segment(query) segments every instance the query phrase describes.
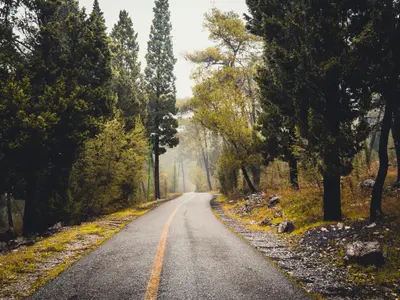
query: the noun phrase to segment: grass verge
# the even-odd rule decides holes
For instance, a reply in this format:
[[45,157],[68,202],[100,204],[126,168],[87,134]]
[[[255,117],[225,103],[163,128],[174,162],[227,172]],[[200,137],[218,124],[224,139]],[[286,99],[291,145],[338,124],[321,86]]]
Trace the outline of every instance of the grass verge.
[[[30,295],[47,282],[56,277],[79,259],[99,246],[114,235],[120,231],[127,225],[139,217],[165,202],[166,201],[156,201],[142,204],[134,208],[118,212],[101,218],[95,221],[82,224],[78,226],[66,227],[59,232],[47,238],[43,238],[32,246],[22,247],[11,252],[0,255],[0,299],[22,299]],[[168,200],[173,199],[181,195],[178,194],[170,196]]]

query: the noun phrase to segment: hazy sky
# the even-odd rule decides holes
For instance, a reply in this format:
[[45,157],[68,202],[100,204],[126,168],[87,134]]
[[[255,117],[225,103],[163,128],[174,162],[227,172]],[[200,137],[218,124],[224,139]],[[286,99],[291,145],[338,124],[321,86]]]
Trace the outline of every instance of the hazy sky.
[[[178,98],[188,97],[191,96],[191,88],[194,83],[190,80],[190,76],[193,65],[186,61],[181,55],[187,51],[200,50],[212,44],[208,39],[208,34],[203,30],[204,14],[215,7],[225,11],[233,10],[241,15],[248,11],[244,0],[170,0],[171,18],[173,29],[173,33],[174,52],[178,61],[175,68],[175,72],[177,79],[177,88]],[[117,22],[119,11],[123,9],[127,10],[133,21],[135,31],[139,33],[140,56],[142,63],[142,71],[144,67],[144,58],[147,48],[147,43],[149,36],[151,23],[153,18],[153,12],[154,0],[99,0],[100,5],[105,15],[108,29],[111,30],[112,26]],[[79,0],[81,4],[91,10],[93,0]]]

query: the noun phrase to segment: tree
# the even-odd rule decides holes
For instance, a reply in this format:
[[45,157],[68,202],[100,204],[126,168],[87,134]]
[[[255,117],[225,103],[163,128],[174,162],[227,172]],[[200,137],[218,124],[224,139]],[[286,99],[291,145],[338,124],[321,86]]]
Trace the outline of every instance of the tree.
[[112,41],[111,50],[113,55],[112,59],[113,75],[113,84],[114,90],[118,97],[117,108],[122,111],[122,115],[126,120],[126,129],[128,130],[133,127],[137,116],[140,116],[144,122],[146,119],[146,97],[141,84],[140,64],[138,56],[139,52],[139,46],[137,40],[138,35],[134,30],[132,21],[127,12],[123,9],[119,15],[119,20],[114,26],[110,35]]
[[103,15],[96,0],[91,15],[87,18],[85,12],[79,9],[78,2],[68,0],[63,2],[38,1],[35,10],[39,24],[39,30],[34,44],[29,68],[32,75],[32,102],[37,104],[34,112],[40,121],[45,115],[51,121],[47,126],[43,143],[33,135],[26,148],[30,162],[24,176],[27,182],[27,191],[24,220],[24,235],[45,229],[56,222],[68,220],[68,207],[72,200],[69,185],[72,167],[84,142],[99,132],[101,122],[113,114],[114,98],[111,92],[111,58]]
[[[263,72],[269,73],[272,65],[272,79],[283,89],[291,92],[285,100],[273,101],[284,115],[290,117],[296,116],[295,123],[299,126],[300,132],[308,141],[307,150],[318,154],[321,159],[320,169],[324,179],[324,220],[338,220],[342,219],[340,189],[340,177],[350,172],[352,159],[359,150],[368,133],[366,114],[370,107],[371,92],[360,78],[361,56],[352,45],[359,36],[362,16],[363,4],[359,3],[340,1],[320,2],[300,1],[271,1],[267,3],[249,0],[247,2],[250,9],[249,25],[254,31],[263,36],[266,44]],[[291,111],[284,113],[289,106]]]
[[127,131],[121,118],[116,119],[106,122],[100,134],[86,142],[73,168],[72,181],[71,187],[74,201],[73,200],[71,211],[71,217],[74,222],[80,222],[90,217],[97,216],[104,213],[110,213],[119,209],[123,209],[134,203],[139,197],[139,188],[141,181],[144,176],[144,165],[147,155],[147,141],[144,127],[138,118],[134,127]]
[[178,145],[179,141],[176,135],[177,131],[178,123],[175,117],[177,110],[175,106],[176,102],[176,98],[175,77],[173,72],[176,60],[173,54],[173,49],[171,33],[172,27],[170,20],[170,13],[168,0],[157,0],[155,3],[153,23],[151,27],[150,39],[148,43],[148,51],[146,55],[146,59],[147,65],[145,69],[145,77],[147,82],[149,99],[147,124],[148,132],[154,135],[154,155],[155,199],[161,198],[160,190],[159,173],[159,156],[167,151],[165,147],[174,147]]
[[368,54],[363,56],[365,68],[363,72],[368,75],[366,79],[373,91],[382,97],[384,109],[384,114],[381,127],[379,146],[379,159],[380,163],[377,178],[372,193],[370,211],[370,220],[375,221],[378,216],[382,214],[382,195],[389,165],[388,156],[388,143],[391,127],[398,152],[398,123],[399,98],[400,94],[399,87],[400,63],[399,59],[396,54],[400,49],[397,39],[399,32],[399,17],[398,12],[400,8],[398,1],[392,0],[386,1],[367,1],[365,12],[366,24],[363,28],[359,39],[356,40],[354,46],[361,51]]
[[253,184],[249,176],[246,168],[250,165],[259,165],[260,161],[257,149],[259,144],[259,139],[255,136],[253,127],[249,125],[248,118],[246,112],[251,100],[244,95],[242,90],[237,86],[236,81],[237,76],[233,68],[229,67],[216,71],[212,72],[211,76],[203,80],[195,86],[193,90],[194,96],[192,100],[195,110],[194,120],[198,122],[210,130],[220,135],[224,141],[232,149],[229,154],[233,155],[236,162],[236,166],[241,170],[250,190],[256,193],[256,188]]
[[[235,12],[222,12],[216,8],[209,13],[205,15],[205,27],[209,32],[209,39],[213,41],[215,45],[204,50],[186,54],[187,59],[198,65],[198,68],[194,75],[197,81],[194,90],[195,97],[193,101],[196,120],[213,132],[221,135],[238,154],[238,161],[242,160],[242,164],[238,166],[242,171],[250,189],[254,192],[259,184],[260,176],[260,165],[258,159],[249,159],[245,157],[247,154],[254,158],[256,151],[255,147],[258,143],[258,137],[254,129],[258,118],[258,105],[257,90],[254,79],[258,55],[259,41],[257,37],[246,30],[244,23]],[[238,132],[243,130],[239,126],[244,126],[244,131],[248,131],[250,138],[242,141],[234,140],[240,136],[228,136],[235,131]],[[224,125],[220,123],[222,117],[226,123],[234,119],[242,119],[235,129],[229,124]],[[250,179],[247,170],[248,166],[252,170],[254,183]],[[216,114],[210,113],[207,117],[206,110],[214,110]],[[229,92],[232,87],[232,93],[227,99],[223,99]],[[219,121],[211,118],[217,118],[220,112]],[[210,93],[205,92],[210,88]],[[228,99],[232,102],[227,104]],[[224,153],[234,153],[228,151]]]
[[400,187],[400,108],[398,107],[394,114],[394,116],[392,128],[392,132],[396,154],[397,160],[397,180],[396,185]]

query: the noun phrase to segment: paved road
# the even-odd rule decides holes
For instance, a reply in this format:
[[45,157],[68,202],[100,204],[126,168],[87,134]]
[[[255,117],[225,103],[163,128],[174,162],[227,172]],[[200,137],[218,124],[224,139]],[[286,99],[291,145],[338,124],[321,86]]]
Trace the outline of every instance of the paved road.
[[[209,204],[211,196],[207,194],[188,193],[181,197],[165,204],[136,220],[111,239],[71,267],[56,279],[44,287],[29,299],[55,299],[60,300],[103,299],[120,300],[145,299],[150,274],[154,274],[154,263],[161,236],[166,229],[166,225],[170,220],[158,291],[158,299],[172,300],[185,299],[244,299],[248,300],[259,299],[287,300],[310,299],[305,293],[282,274],[258,252],[226,228],[212,213]],[[176,212],[172,219],[172,212]]]

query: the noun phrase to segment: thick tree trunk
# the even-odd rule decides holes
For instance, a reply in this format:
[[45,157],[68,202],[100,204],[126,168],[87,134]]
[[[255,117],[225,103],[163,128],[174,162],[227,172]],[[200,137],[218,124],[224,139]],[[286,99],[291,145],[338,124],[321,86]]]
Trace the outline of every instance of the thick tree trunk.
[[24,210],[23,227],[23,235],[25,236],[29,236],[37,232],[37,224],[36,220],[37,216],[35,200],[36,200],[36,179],[31,177],[28,181],[27,186],[25,204]]
[[294,155],[290,155],[289,160],[289,167],[290,171],[289,172],[290,182],[291,186],[295,189],[299,189],[298,167],[298,165],[297,159]]
[[341,206],[340,189],[340,172],[327,172],[324,176],[324,203],[323,207],[324,211],[324,221],[340,221],[342,218]]
[[397,185],[399,185],[400,187],[400,108],[397,108],[397,109],[394,113],[392,128],[392,133],[397,160]]
[[154,154],[155,158],[154,165],[154,179],[155,187],[154,185],[155,195],[155,200],[159,200],[161,198],[160,191],[159,169],[159,138],[156,134],[156,136],[154,136]]
[[341,203],[341,187],[340,183],[341,175],[341,168],[339,148],[339,144],[337,140],[340,135],[340,121],[339,117],[340,113],[340,108],[338,84],[332,84],[332,88],[328,90],[328,94],[325,117],[324,118],[325,125],[330,138],[333,142],[325,149],[324,158],[325,169],[323,173],[324,181],[324,197],[323,201],[324,217],[324,221],[338,221],[342,220]]
[[10,193],[7,193],[6,195],[7,209],[8,223],[8,227],[10,228],[14,228],[14,225],[12,215],[11,197]]
[[242,172],[247,184],[250,189],[252,193],[256,193],[257,191],[257,190],[254,186],[250,179],[250,178],[246,169],[243,165],[241,169],[242,171]]
[[378,214],[382,214],[382,208],[381,204],[384,185],[387,174],[389,162],[388,155],[388,143],[390,131],[392,123],[392,118],[393,112],[391,106],[389,103],[386,107],[382,123],[382,125],[379,146],[379,158],[380,164],[377,177],[372,191],[372,195],[370,209],[370,218],[371,222],[375,221]]

